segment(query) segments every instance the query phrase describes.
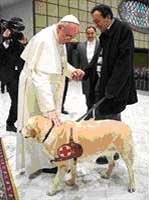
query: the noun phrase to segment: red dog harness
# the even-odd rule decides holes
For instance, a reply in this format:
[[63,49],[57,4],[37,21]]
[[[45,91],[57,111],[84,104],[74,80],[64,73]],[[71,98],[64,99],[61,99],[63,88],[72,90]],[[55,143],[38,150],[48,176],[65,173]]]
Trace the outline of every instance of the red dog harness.
[[57,150],[57,155],[54,160],[51,160],[51,162],[55,162],[68,160],[73,158],[74,159],[78,158],[79,157],[83,154],[83,150],[82,146],[78,143],[75,143],[73,139],[73,130],[71,127],[70,132],[70,134],[69,143],[61,145]]

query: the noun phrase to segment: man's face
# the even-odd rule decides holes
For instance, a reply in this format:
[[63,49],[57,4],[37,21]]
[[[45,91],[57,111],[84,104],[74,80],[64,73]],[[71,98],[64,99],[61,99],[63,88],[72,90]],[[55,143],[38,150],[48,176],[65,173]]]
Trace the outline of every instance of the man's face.
[[93,21],[96,25],[97,28],[102,32],[104,32],[107,28],[108,27],[110,18],[108,17],[104,18],[101,13],[102,12],[96,11],[92,14],[91,14]]
[[92,28],[88,28],[86,31],[86,37],[88,41],[92,42],[96,37],[96,33],[94,29]]
[[67,23],[64,25],[58,25],[57,29],[58,39],[58,40],[60,44],[64,44],[70,42],[79,32],[79,25],[71,23]]

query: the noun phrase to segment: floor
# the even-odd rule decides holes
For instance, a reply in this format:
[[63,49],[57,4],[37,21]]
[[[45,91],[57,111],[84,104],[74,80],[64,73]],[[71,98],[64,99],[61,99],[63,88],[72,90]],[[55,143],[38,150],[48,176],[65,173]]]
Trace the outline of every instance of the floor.
[[[30,180],[28,179],[27,175],[20,175],[15,169],[15,150],[16,136],[14,132],[5,132],[5,122],[9,111],[10,101],[8,93],[0,94],[0,135],[3,139],[3,142],[5,146],[8,159],[12,172],[19,195],[21,200],[96,200],[147,200],[149,196],[149,127],[149,93],[147,92],[138,91],[138,97],[139,101],[135,104],[127,107],[127,108],[122,114],[122,121],[126,122],[130,126],[133,131],[133,136],[135,152],[135,160],[134,164],[136,184],[136,193],[127,193],[127,171],[125,166],[122,160],[117,160],[116,166],[110,179],[108,180],[102,179],[100,176],[100,171],[107,166],[103,166],[95,164],[95,158],[93,158],[89,161],[86,161],[78,164],[78,175],[77,182],[79,186],[78,188],[64,188],[64,190],[52,197],[48,196],[47,195],[48,188],[51,186],[52,178],[55,176],[51,174],[42,174],[34,179]],[[69,115],[62,115],[62,120],[69,119],[75,120],[85,113],[86,109],[85,103],[85,99],[81,92],[81,83],[72,81],[69,83],[69,87],[65,104],[65,109],[69,111]]]

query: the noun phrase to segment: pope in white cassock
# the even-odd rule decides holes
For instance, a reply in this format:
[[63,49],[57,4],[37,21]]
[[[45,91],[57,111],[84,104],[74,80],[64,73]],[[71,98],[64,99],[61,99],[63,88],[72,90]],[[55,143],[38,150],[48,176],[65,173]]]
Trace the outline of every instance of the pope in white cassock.
[[63,92],[65,80],[65,76],[66,76],[75,80],[81,80],[85,74],[82,70],[73,68],[70,64],[67,63],[66,52],[65,54],[64,44],[68,42],[79,33],[79,21],[75,16],[71,15],[67,15],[61,19],[58,23],[46,28],[42,30],[33,37],[28,44],[23,52],[21,56],[25,61],[25,64],[20,76],[19,87],[18,119],[17,145],[16,154],[16,168],[19,170],[25,168],[26,172],[30,175],[40,169],[47,168],[51,167],[49,163],[49,156],[44,151],[43,147],[38,143],[33,140],[24,140],[21,133],[22,128],[24,127],[29,117],[40,114],[44,115],[48,117],[53,121],[55,126],[59,126],[61,122],[59,115],[61,110],[61,103]]

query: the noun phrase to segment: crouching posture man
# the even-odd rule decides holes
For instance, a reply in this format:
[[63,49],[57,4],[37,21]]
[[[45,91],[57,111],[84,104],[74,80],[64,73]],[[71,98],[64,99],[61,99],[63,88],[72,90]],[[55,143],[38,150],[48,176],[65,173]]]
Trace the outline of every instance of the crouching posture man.
[[[71,15],[67,15],[61,19],[58,23],[46,28],[42,30],[33,37],[28,44],[23,52],[21,56],[25,61],[25,65],[20,77],[19,88],[18,123],[17,143],[16,164],[17,169],[25,168],[26,171],[30,176],[31,179],[42,171],[41,169],[49,168],[49,156],[45,154],[43,148],[33,140],[24,141],[21,133],[22,128],[24,127],[29,117],[39,114],[46,116],[51,120],[52,120],[55,126],[59,126],[61,123],[60,116],[59,116],[61,109],[61,103],[63,92],[65,80],[65,76],[75,80],[81,80],[85,74],[82,70],[73,68],[70,64],[68,64],[64,49],[64,44],[68,42],[79,33],[79,22],[75,16]],[[54,168],[53,172],[56,172],[56,169]]]

